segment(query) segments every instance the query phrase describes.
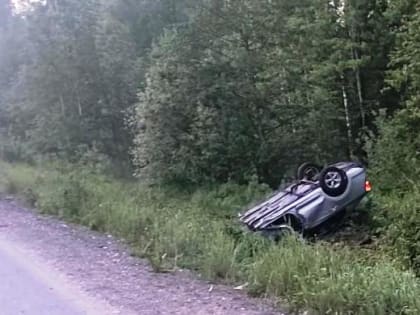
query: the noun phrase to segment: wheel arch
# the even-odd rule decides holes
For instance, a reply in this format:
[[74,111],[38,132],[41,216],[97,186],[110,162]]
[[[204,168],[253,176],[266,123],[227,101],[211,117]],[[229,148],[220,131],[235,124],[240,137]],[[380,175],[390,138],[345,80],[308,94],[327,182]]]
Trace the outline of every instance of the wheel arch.
[[297,214],[293,212],[289,212],[278,219],[271,224],[272,226],[276,226],[285,224],[289,225],[296,231],[302,231],[304,227],[304,220]]

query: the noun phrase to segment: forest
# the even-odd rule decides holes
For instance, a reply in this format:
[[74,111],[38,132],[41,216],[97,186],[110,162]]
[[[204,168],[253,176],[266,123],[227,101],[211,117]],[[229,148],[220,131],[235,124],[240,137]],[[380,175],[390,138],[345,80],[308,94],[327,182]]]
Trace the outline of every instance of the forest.
[[[420,314],[420,274],[420,3],[415,0],[66,0],[25,1],[0,0],[0,191],[20,195],[41,211],[103,231],[111,232],[128,240],[139,255],[149,258],[157,272],[189,267],[205,278],[229,283],[247,283],[250,294],[274,296],[293,310],[310,310],[315,314]],[[346,241],[302,245],[291,240],[281,247],[242,232],[235,222],[236,211],[292,178],[298,165],[306,161],[322,164],[354,159],[366,166],[374,188],[372,198],[359,210],[364,219],[354,222],[356,233],[368,234],[374,242],[365,248]]]

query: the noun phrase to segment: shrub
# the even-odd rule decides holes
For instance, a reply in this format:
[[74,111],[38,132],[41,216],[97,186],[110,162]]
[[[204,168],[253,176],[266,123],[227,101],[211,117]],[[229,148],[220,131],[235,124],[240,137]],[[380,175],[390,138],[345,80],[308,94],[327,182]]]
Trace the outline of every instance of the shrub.
[[420,275],[420,234],[419,230],[420,222],[420,186],[415,186],[411,191],[407,192],[403,198],[395,195],[388,195],[379,197],[378,201],[381,205],[382,210],[376,218],[382,227],[381,231],[384,237],[383,240],[387,247],[388,251],[392,253],[394,257],[403,263],[407,267],[413,268],[418,275]]
[[373,175],[377,191],[374,195],[376,208],[376,221],[382,236],[382,240],[393,257],[407,267],[413,268],[418,275],[420,275],[420,235],[418,228],[420,221],[420,173],[419,160],[420,134],[420,118],[418,106],[418,100],[414,99],[407,102],[406,107],[395,114],[393,118],[386,122],[380,120],[379,125],[381,134],[371,153],[371,174]]
[[388,121],[384,121],[380,120],[378,125],[381,133],[379,139],[371,151],[370,158],[371,169],[370,172],[382,193],[403,193],[408,190],[414,185],[420,183],[419,151],[420,143],[420,117],[418,108],[415,106],[409,106],[396,114],[394,118]]

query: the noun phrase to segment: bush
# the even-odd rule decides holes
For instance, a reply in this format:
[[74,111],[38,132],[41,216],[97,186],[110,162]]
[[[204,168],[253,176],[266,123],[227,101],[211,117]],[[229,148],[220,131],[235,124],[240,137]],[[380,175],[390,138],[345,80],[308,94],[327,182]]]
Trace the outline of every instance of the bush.
[[378,123],[381,134],[370,155],[370,160],[371,168],[370,173],[378,184],[379,189],[381,193],[398,193],[402,194],[416,184],[420,183],[419,178],[420,178],[419,155],[418,149],[420,146],[420,115],[416,106],[411,106],[397,113],[394,118],[386,122],[381,120]]
[[388,251],[398,260],[402,262],[406,267],[411,268],[420,276],[420,235],[419,231],[420,221],[420,186],[415,186],[411,191],[407,192],[403,198],[395,195],[388,195],[379,197],[377,201],[381,204],[382,210],[376,217],[382,227],[381,231],[383,236],[383,241],[387,246]]
[[420,169],[419,165],[420,129],[420,118],[418,106],[415,100],[410,100],[404,109],[396,113],[392,119],[386,122],[380,121],[379,125],[381,134],[371,153],[371,173],[376,184],[375,202],[376,206],[376,221],[382,236],[382,241],[394,258],[409,268],[413,268],[418,275],[420,275],[420,235],[418,228],[420,221]]

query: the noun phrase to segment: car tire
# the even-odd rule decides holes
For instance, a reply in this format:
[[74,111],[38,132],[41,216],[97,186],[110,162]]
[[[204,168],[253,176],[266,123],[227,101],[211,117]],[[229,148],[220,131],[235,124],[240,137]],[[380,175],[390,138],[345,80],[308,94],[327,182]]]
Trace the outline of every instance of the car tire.
[[316,164],[312,163],[302,163],[297,170],[297,179],[300,180],[306,179],[307,180],[315,181],[321,171],[321,167]]
[[320,185],[323,191],[328,195],[333,197],[337,197],[341,195],[346,191],[348,184],[348,178],[345,171],[334,166],[330,166],[321,171],[320,178]]

